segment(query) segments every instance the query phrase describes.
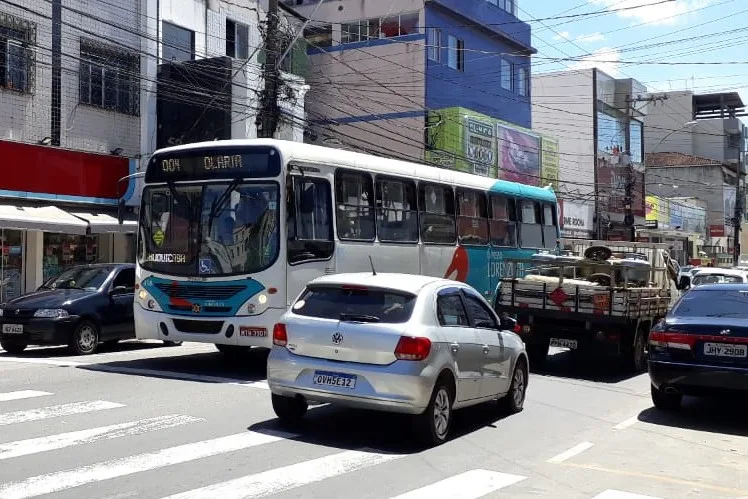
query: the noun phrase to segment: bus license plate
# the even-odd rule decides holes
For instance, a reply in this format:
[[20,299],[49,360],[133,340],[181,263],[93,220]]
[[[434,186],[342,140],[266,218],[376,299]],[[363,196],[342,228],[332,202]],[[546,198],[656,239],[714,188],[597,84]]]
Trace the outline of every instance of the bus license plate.
[[313,378],[313,384],[317,385],[326,386],[338,387],[342,388],[355,389],[356,381],[357,377],[354,375],[322,371],[315,371]]
[[739,358],[744,358],[748,357],[748,346],[742,345],[719,343],[712,343],[708,342],[704,344],[704,354],[708,356]]
[[252,327],[244,326],[240,326],[239,331],[240,333],[240,337],[267,337],[268,333],[266,328]]
[[17,335],[23,334],[23,325],[19,324],[4,324],[2,328],[2,332],[5,334],[19,334]]
[[556,347],[573,349],[577,349],[578,344],[577,340],[568,339],[562,338],[550,338],[550,347]]

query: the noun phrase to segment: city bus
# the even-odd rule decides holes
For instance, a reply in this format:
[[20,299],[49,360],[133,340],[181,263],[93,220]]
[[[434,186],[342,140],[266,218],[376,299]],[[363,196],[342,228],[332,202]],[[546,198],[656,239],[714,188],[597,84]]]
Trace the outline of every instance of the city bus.
[[523,258],[543,249],[556,249],[559,235],[556,197],[553,190],[498,180],[466,173],[338,149],[270,139],[208,141],[156,150],[146,166],[138,225],[135,312],[136,337],[142,339],[214,343],[221,352],[236,353],[252,347],[271,347],[273,326],[309,281],[323,274],[364,271],[412,273],[449,278],[471,284],[492,303],[500,276],[513,274],[504,258]]

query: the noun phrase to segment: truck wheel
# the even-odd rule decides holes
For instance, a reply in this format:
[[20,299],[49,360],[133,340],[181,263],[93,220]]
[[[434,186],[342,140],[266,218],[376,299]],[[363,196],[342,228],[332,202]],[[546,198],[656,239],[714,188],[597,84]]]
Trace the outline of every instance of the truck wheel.
[[527,353],[529,358],[532,365],[539,366],[544,364],[547,358],[550,344],[548,339],[539,343],[527,344]]
[[647,369],[647,355],[645,345],[645,333],[642,329],[638,329],[634,343],[635,344],[629,346],[624,350],[626,369],[635,373],[640,373]]

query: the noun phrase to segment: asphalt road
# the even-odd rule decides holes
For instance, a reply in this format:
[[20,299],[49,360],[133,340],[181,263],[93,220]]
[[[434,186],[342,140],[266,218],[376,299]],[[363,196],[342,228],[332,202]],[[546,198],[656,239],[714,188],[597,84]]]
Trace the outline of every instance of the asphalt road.
[[195,498],[228,499],[237,497],[405,499],[490,497],[580,499],[748,497],[748,407],[741,403],[688,400],[681,414],[663,414],[651,407],[647,374],[626,378],[604,364],[579,370],[565,352],[555,353],[543,371],[532,374],[525,411],[507,418],[490,405],[458,412],[453,440],[435,449],[422,450],[410,443],[407,421],[402,417],[323,407],[311,408],[304,426],[297,434],[282,433],[275,420],[264,375],[265,357],[261,351],[240,362],[228,365],[212,345],[186,344],[179,348],[129,341],[90,357],[70,357],[63,348],[33,349],[17,357],[0,352],[0,498],[54,497],[59,498]]

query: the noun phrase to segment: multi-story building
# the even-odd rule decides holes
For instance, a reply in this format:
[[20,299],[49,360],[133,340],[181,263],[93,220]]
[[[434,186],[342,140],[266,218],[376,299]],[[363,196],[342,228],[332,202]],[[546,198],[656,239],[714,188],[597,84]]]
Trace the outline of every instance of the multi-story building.
[[121,227],[116,220],[117,198],[126,193],[128,183],[118,184],[118,180],[135,170],[140,147],[141,96],[140,92],[141,40],[139,29],[143,11],[140,0],[109,2],[90,0],[35,0],[22,2],[23,7],[0,2],[0,155],[3,165],[0,181],[0,302],[36,288],[47,278],[74,264],[132,259],[134,223],[131,219]]
[[532,123],[535,131],[557,137],[559,144],[559,184],[563,218],[570,218],[574,227],[564,227],[576,237],[631,240],[635,226],[645,226],[643,143],[643,120],[647,108],[640,98],[647,90],[641,83],[633,79],[616,79],[595,68],[587,69],[535,74],[532,79]]
[[742,180],[746,172],[746,137],[748,130],[739,117],[745,116],[745,107],[738,93],[694,94],[691,90],[648,94],[652,102],[645,120],[645,150],[648,156],[647,165],[658,168],[647,179],[647,188],[654,193],[669,197],[676,196],[696,197],[705,200],[707,212],[707,239],[702,249],[713,259],[726,265],[733,262],[736,204],[744,206],[744,195],[740,196]]
[[[404,0],[396,2],[356,0],[323,1],[313,0],[281,0],[303,15],[323,22],[311,22],[305,31],[310,61],[307,81],[310,85],[306,108],[311,125],[307,135],[308,142],[343,146],[414,160],[438,160],[444,167],[461,167],[459,160],[483,165],[475,172],[486,174],[496,167],[498,124],[520,132],[531,128],[530,90],[531,32],[530,26],[517,18],[517,0]],[[439,143],[438,134],[455,138]],[[469,147],[471,133],[475,136],[474,147]],[[477,125],[468,131],[467,119]],[[540,169],[536,161],[531,167]]]

